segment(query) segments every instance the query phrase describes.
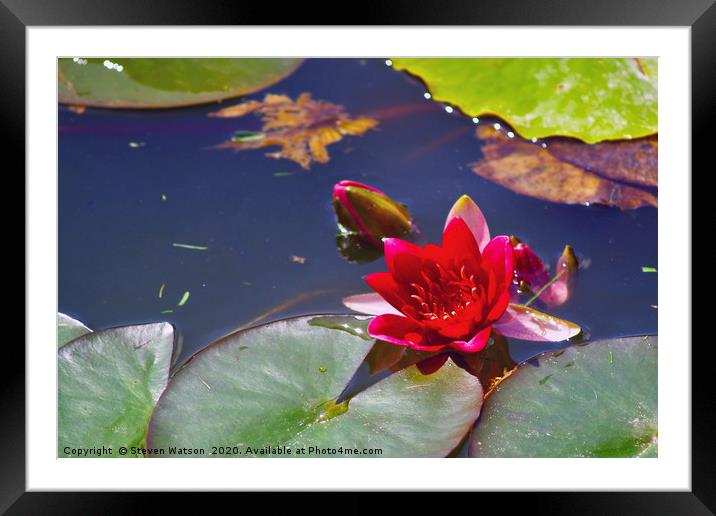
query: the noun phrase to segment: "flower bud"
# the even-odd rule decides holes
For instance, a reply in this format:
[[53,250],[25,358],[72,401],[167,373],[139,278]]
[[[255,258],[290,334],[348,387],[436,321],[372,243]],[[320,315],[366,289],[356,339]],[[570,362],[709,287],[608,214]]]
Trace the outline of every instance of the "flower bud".
[[562,254],[556,264],[555,274],[551,278],[543,262],[531,248],[514,237],[510,237],[513,247],[514,281],[519,293],[526,293],[530,291],[548,306],[558,306],[566,302],[570,297],[574,282],[574,277],[578,268],[578,260],[571,246],[566,245]]
[[412,231],[412,220],[406,207],[398,203],[379,190],[353,181],[344,180],[334,186],[333,195],[333,202],[341,232],[355,234],[365,244],[378,249],[382,249],[382,239],[388,237],[404,237]]
[[515,237],[510,237],[513,244],[513,262],[515,278],[516,282],[524,282],[529,287],[535,290],[539,289],[549,281],[550,277],[543,262],[529,246],[521,242]]

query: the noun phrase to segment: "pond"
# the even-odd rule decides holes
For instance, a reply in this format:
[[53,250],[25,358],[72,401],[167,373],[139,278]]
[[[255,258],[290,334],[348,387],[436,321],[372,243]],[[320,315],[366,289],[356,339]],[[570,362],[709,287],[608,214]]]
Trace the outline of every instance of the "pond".
[[[554,204],[518,194],[474,174],[467,165],[483,157],[472,119],[424,97],[425,86],[413,77],[389,68],[382,59],[309,59],[289,78],[249,98],[262,99],[266,91],[296,97],[304,92],[343,106],[351,115],[374,116],[381,125],[360,137],[349,137],[329,147],[330,161],[304,170],[295,162],[264,157],[263,150],[239,152],[214,148],[238,130],[259,131],[259,118],[222,119],[206,117],[217,105],[153,111],[88,109],[81,114],[59,107],[59,309],[96,329],[155,321],[171,321],[184,342],[178,364],[234,328],[294,315],[347,312],[341,301],[344,296],[369,291],[362,277],[385,268],[383,259],[367,264],[348,263],[336,250],[336,222],[331,202],[332,186],[345,178],[374,186],[408,206],[421,231],[421,241],[439,243],[447,211],[461,194],[468,194],[478,203],[490,223],[492,234],[517,235],[551,265],[568,243],[581,259],[577,283],[569,302],[549,312],[581,325],[591,339],[657,333],[657,275],[642,272],[642,266],[657,267],[657,210],[651,207],[628,211],[608,207]],[[537,343],[512,340],[509,351],[518,362],[545,350],[563,348],[565,343]],[[199,249],[176,247],[177,243],[203,247]],[[178,306],[187,291],[190,297]]]

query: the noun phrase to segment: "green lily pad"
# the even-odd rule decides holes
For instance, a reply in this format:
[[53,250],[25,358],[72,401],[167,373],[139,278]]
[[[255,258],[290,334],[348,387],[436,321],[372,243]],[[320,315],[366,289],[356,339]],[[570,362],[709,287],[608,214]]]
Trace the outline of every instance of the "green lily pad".
[[292,73],[301,63],[302,59],[221,58],[63,58],[58,62],[59,102],[67,104],[111,108],[162,108],[184,106],[219,101],[256,92],[274,84]]
[[[58,394],[59,428],[58,457],[78,456],[77,450],[83,450],[82,456],[122,456],[119,447],[143,447],[148,423],[156,402],[167,384],[173,347],[173,328],[168,322],[124,327],[89,333],[70,342],[58,350]],[[137,456],[130,450],[126,456]],[[100,450],[104,445],[106,452]]]
[[598,341],[586,345],[570,347],[563,351],[542,354],[519,366],[513,374],[500,383],[486,401],[482,415],[470,439],[469,454],[473,457],[657,457],[657,337],[631,337]]
[[58,348],[66,344],[76,338],[91,332],[92,331],[82,323],[62,313],[57,313],[57,344]]
[[[363,456],[362,449],[379,448],[381,457],[439,457],[447,455],[467,433],[478,415],[482,399],[482,389],[477,379],[450,363],[432,375],[424,376],[414,367],[392,375],[345,401],[337,399],[372,346],[372,342],[350,332],[310,324],[310,316],[276,322],[230,335],[195,356],[187,366],[177,373],[157,405],[148,434],[148,446],[165,450],[165,457],[186,454],[185,448],[200,456],[264,456],[266,447],[284,446],[292,450],[291,456]],[[353,326],[333,317],[316,322],[344,330]],[[304,447],[305,454],[297,454]],[[358,453],[345,453],[357,449]]]
[[588,143],[609,140],[643,137],[657,132],[657,82],[658,62],[656,58],[492,58],[460,59],[397,58],[392,61],[395,69],[407,71],[421,78],[426,84],[434,99],[456,105],[466,114],[473,117],[491,114],[503,118],[524,138],[540,138],[557,135],[576,137]]

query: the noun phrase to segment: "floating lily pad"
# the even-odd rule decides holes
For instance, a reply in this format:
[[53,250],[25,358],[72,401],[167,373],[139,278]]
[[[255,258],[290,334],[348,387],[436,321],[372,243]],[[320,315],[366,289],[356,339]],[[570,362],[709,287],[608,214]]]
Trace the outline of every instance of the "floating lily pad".
[[91,332],[92,331],[82,323],[62,313],[57,313],[57,344],[58,348],[66,344],[76,338]]
[[66,104],[112,108],[162,108],[184,106],[219,101],[260,91],[289,75],[301,64],[302,59],[218,58],[61,58],[58,63],[59,101]]
[[[310,324],[310,316],[280,321],[230,335],[197,355],[174,378],[157,405],[148,434],[148,445],[153,448],[175,449],[167,455],[180,455],[185,448],[200,456],[261,456],[265,446],[287,446],[294,452],[305,446],[307,456],[346,457],[345,453],[328,453],[319,449],[349,449],[380,448],[380,457],[408,457],[445,456],[461,441],[478,415],[481,404],[482,390],[478,380],[450,363],[431,376],[423,376],[413,367],[392,375],[345,401],[337,399],[372,346],[372,342],[352,333]],[[346,329],[334,316],[327,325]],[[224,446],[219,450],[212,450],[212,446]]]
[[468,59],[397,58],[392,60],[394,68],[407,71],[423,79],[434,99],[454,104],[470,117],[492,114],[502,117],[524,138],[540,138],[557,135],[575,137],[589,143],[607,140],[643,137],[657,132],[657,58],[486,58]]
[[509,377],[500,383],[486,400],[482,416],[471,437],[469,452],[472,457],[657,457],[657,337],[631,337],[598,341],[582,346],[573,346],[561,352],[545,353],[523,364]]
[[[167,384],[173,345],[173,328],[168,322],[124,327],[89,333],[74,340],[58,349],[58,394],[59,428],[58,457],[79,456],[71,450],[84,450],[82,456],[120,456],[119,447],[144,446],[147,426],[157,400]],[[104,447],[112,450],[105,454],[100,449]],[[134,456],[131,451],[125,456]]]

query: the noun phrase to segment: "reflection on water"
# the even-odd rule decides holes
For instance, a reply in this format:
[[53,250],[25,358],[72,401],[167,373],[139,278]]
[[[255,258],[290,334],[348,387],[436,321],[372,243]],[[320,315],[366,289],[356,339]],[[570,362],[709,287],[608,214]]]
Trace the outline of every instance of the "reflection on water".
[[[336,248],[336,224],[331,202],[333,184],[345,178],[372,185],[409,206],[425,241],[440,241],[445,216],[453,203],[464,192],[476,200],[487,217],[493,234],[515,234],[551,264],[568,242],[588,267],[581,270],[570,302],[549,312],[585,326],[592,338],[657,332],[657,275],[642,273],[642,266],[657,266],[657,210],[648,208],[625,212],[611,208],[558,205],[518,195],[473,174],[466,165],[481,159],[480,144],[474,137],[474,121],[425,98],[422,84],[385,66],[384,60],[311,60],[307,61],[294,75],[266,91],[295,97],[304,92],[344,106],[350,114],[381,117],[379,129],[332,145],[330,163],[314,165],[308,172],[292,161],[265,158],[263,150],[234,153],[211,148],[230,139],[236,130],[260,131],[260,121],[249,118],[237,120],[206,117],[217,105],[162,111],[116,111],[87,109],[83,114],[59,109],[59,309],[96,329],[124,324],[163,320],[174,323],[183,340],[182,360],[238,326],[297,314],[343,312],[342,296],[367,291],[361,276],[386,269],[382,261],[357,265],[342,259]],[[563,344],[511,342],[511,354],[517,361]],[[263,99],[263,92],[248,98]]]

